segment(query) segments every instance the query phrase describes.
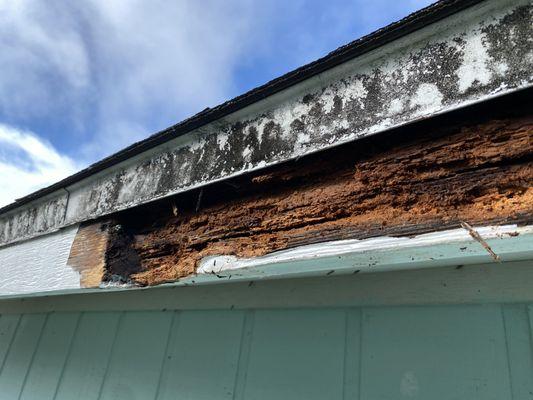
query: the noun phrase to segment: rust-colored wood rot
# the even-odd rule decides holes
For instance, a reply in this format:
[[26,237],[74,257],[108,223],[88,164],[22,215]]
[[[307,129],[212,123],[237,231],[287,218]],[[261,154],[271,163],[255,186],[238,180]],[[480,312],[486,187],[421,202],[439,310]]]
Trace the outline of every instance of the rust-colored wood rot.
[[407,235],[459,227],[462,220],[474,224],[502,223],[513,221],[521,223],[533,221],[533,163],[532,159],[533,115],[527,114],[519,117],[492,119],[458,127],[432,127],[430,131],[416,134],[404,143],[388,143],[382,136],[370,141],[355,143],[265,171],[242,177],[233,182],[218,184],[205,188],[199,208],[199,193],[182,196],[114,216],[120,229],[107,238],[112,242],[107,248],[105,271],[102,275],[101,260],[94,276],[108,277],[118,275],[142,285],[152,285],[175,280],[194,273],[201,258],[210,255],[232,255],[252,257],[287,248],[321,241],[389,235]]

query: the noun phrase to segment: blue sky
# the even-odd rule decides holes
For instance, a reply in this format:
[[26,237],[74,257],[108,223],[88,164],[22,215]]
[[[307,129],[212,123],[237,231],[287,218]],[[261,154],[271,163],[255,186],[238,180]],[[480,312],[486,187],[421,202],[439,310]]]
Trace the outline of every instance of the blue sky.
[[211,107],[326,54],[338,47],[377,29],[431,3],[427,0],[160,0],[82,0],[69,2],[62,0],[0,0],[0,205],[9,203],[15,199],[54,182],[128,145],[177,122],[207,107]]

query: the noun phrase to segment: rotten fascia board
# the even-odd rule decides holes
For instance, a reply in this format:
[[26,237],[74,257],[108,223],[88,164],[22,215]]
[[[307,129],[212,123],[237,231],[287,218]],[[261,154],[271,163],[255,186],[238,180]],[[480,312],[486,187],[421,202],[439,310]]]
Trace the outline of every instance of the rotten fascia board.
[[66,287],[62,290],[56,286],[53,291],[45,290],[0,296],[0,300],[5,299],[105,292],[147,290],[154,288],[198,286],[224,284],[230,282],[248,282],[264,280],[338,276],[354,274],[379,273],[413,270],[430,270],[443,267],[455,266],[457,268],[467,265],[492,264],[494,268],[505,268],[507,262],[524,261],[533,262],[533,226],[504,225],[496,226],[473,227],[484,243],[489,246],[499,258],[497,262],[480,241],[474,238],[469,230],[462,228],[424,234],[411,237],[382,237],[359,240],[343,240],[298,247],[293,249],[277,252],[261,257],[246,259],[225,256],[217,257],[206,257],[201,263],[196,274],[174,282],[151,287],[140,287],[124,284],[103,284],[99,289],[90,289]]
[[487,0],[327,71],[185,135],[81,181],[67,188],[68,200],[57,213],[66,217],[53,219],[44,227],[34,228],[30,221],[14,224],[13,219],[33,206],[32,213],[40,214],[44,211],[31,203],[8,215],[0,216],[0,246],[50,232],[65,226],[95,218],[319,151],[367,136],[533,86],[533,29],[531,25],[533,6],[530,1]]

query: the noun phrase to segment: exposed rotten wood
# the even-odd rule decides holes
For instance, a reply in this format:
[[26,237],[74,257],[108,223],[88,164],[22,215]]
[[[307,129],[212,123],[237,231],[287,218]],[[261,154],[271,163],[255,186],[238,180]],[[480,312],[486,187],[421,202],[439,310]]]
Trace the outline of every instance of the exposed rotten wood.
[[105,271],[102,280],[115,283],[132,283],[129,277],[133,274],[141,271],[141,265],[139,256],[133,246],[134,237],[121,224],[116,221],[112,221],[109,225],[108,230],[108,243],[105,255]]
[[532,152],[533,118],[529,116],[518,119],[496,120],[461,129],[453,134],[435,139],[422,140],[383,151],[373,150],[370,156],[353,153],[353,146],[336,153],[334,158],[322,158],[302,165],[281,167],[271,172],[250,177],[248,184],[235,198],[216,200],[196,212],[195,206],[179,210],[176,217],[170,216],[162,226],[138,228],[131,245],[140,257],[140,271],[137,266],[130,276],[136,282],[149,285],[174,280],[194,272],[200,259],[208,255],[231,254],[244,257],[259,256],[273,251],[311,242],[351,237],[415,233],[423,226],[428,231],[459,225],[460,221],[468,221],[472,224],[529,218],[533,211],[533,173]]
[[174,280],[195,273],[199,260],[209,255],[259,256],[274,251],[309,243],[347,238],[364,238],[382,235],[408,235],[460,226],[461,221],[476,224],[515,222],[531,222],[533,218],[533,115],[493,120],[461,127],[431,128],[431,132],[414,135],[407,143],[400,144],[383,140],[386,136],[342,147],[230,182],[217,184],[197,192],[119,214],[107,248],[105,281],[118,277],[144,285],[151,285]]

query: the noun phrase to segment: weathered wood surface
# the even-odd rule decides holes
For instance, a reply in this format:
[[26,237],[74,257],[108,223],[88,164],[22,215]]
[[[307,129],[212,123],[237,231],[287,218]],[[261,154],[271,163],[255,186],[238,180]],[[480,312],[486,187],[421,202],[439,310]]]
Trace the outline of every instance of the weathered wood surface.
[[80,287],[98,287],[103,280],[106,269],[106,261],[105,256],[108,249],[109,236],[108,223],[104,222],[95,223],[90,223],[82,224],[79,228],[71,249],[67,264],[69,266],[80,273]]

